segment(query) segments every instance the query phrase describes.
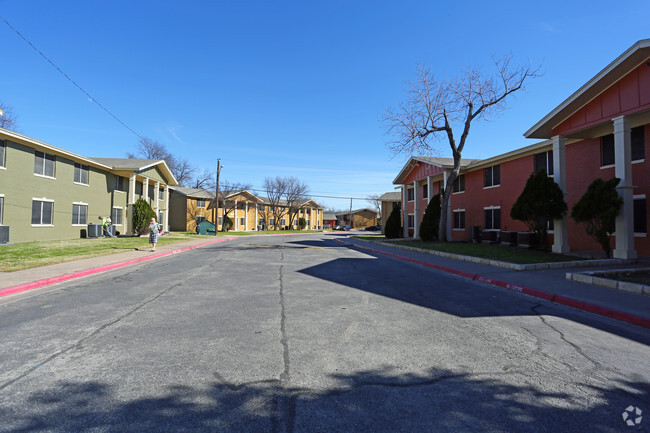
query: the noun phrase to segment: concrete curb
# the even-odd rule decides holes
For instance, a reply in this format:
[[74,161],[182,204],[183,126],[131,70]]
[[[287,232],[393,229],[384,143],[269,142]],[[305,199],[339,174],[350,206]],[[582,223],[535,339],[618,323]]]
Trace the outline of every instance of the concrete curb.
[[355,244],[351,242],[345,242],[336,238],[335,240],[340,243],[350,245],[357,248],[374,252],[428,267],[440,270],[473,280],[489,284],[556,303],[569,306],[592,313],[615,319],[650,329],[650,319],[623,312],[567,297],[562,295],[540,291],[487,277],[465,272],[450,268],[429,263],[422,261],[380,250]]
[[[650,286],[641,284],[615,280],[612,279],[599,277],[600,274],[607,274],[619,272],[633,272],[636,270],[628,269],[621,269],[619,270],[596,271],[577,273],[566,273],[566,279],[599,286],[645,295],[650,295]],[[649,269],[643,269],[643,271],[647,271]]]
[[363,242],[374,243],[379,245],[439,256],[452,259],[493,266],[516,271],[529,271],[551,269],[556,269],[582,267],[600,267],[630,263],[631,262],[621,259],[606,259],[584,260],[561,262],[538,263],[530,264],[517,264],[488,259],[426,249],[397,244],[393,242],[374,242],[364,239],[355,239]]
[[130,265],[179,253],[204,246],[219,242],[229,241],[235,238],[229,238],[219,239],[166,252],[112,264],[75,272],[22,284],[5,288],[0,290],[0,297],[6,296],[19,293],[37,288],[91,275]]

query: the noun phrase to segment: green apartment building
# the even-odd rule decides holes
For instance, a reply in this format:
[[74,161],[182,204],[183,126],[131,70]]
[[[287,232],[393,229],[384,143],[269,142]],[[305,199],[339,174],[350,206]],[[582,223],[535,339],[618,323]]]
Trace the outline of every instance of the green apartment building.
[[164,160],[155,160],[116,158],[91,158],[82,156],[0,127],[0,227],[1,232],[9,232],[9,242],[79,238],[89,224],[97,224],[99,216],[110,216],[118,232],[129,235],[134,233],[130,220],[133,205],[137,199],[143,198],[149,202],[163,227],[168,227],[169,203],[169,186],[178,185]]

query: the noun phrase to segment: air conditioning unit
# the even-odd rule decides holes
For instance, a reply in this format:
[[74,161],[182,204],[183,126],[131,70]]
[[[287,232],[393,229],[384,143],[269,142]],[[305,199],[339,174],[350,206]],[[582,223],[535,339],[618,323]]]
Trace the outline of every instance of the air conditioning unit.
[[89,238],[97,238],[102,236],[102,226],[98,224],[88,224],[88,233],[87,233]]
[[4,244],[9,243],[9,230],[10,226],[4,225],[0,225],[0,244]]

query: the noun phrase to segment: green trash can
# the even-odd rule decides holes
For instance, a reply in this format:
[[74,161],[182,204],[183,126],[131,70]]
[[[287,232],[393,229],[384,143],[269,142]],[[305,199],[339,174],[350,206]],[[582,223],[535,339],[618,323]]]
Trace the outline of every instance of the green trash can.
[[215,233],[215,225],[212,223],[208,221],[202,221],[199,225],[199,234],[202,235],[214,235]]

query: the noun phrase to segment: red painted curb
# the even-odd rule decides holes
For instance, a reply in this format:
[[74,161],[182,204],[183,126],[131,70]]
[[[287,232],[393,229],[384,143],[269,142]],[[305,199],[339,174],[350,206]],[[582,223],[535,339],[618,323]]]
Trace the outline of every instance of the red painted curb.
[[362,249],[374,252],[440,270],[481,282],[487,283],[496,286],[553,302],[629,323],[646,328],[650,328],[650,319],[623,312],[560,295],[524,287],[483,276],[469,273],[433,264],[388,252],[335,239],[335,241]]
[[45,279],[35,281],[1,289],[0,290],[0,297],[6,296],[53,284],[102,272],[129,265],[154,259],[200,247],[219,242],[229,241],[235,238],[227,238],[214,240],[200,244],[187,247],[144,257],[85,270],[75,272]]

